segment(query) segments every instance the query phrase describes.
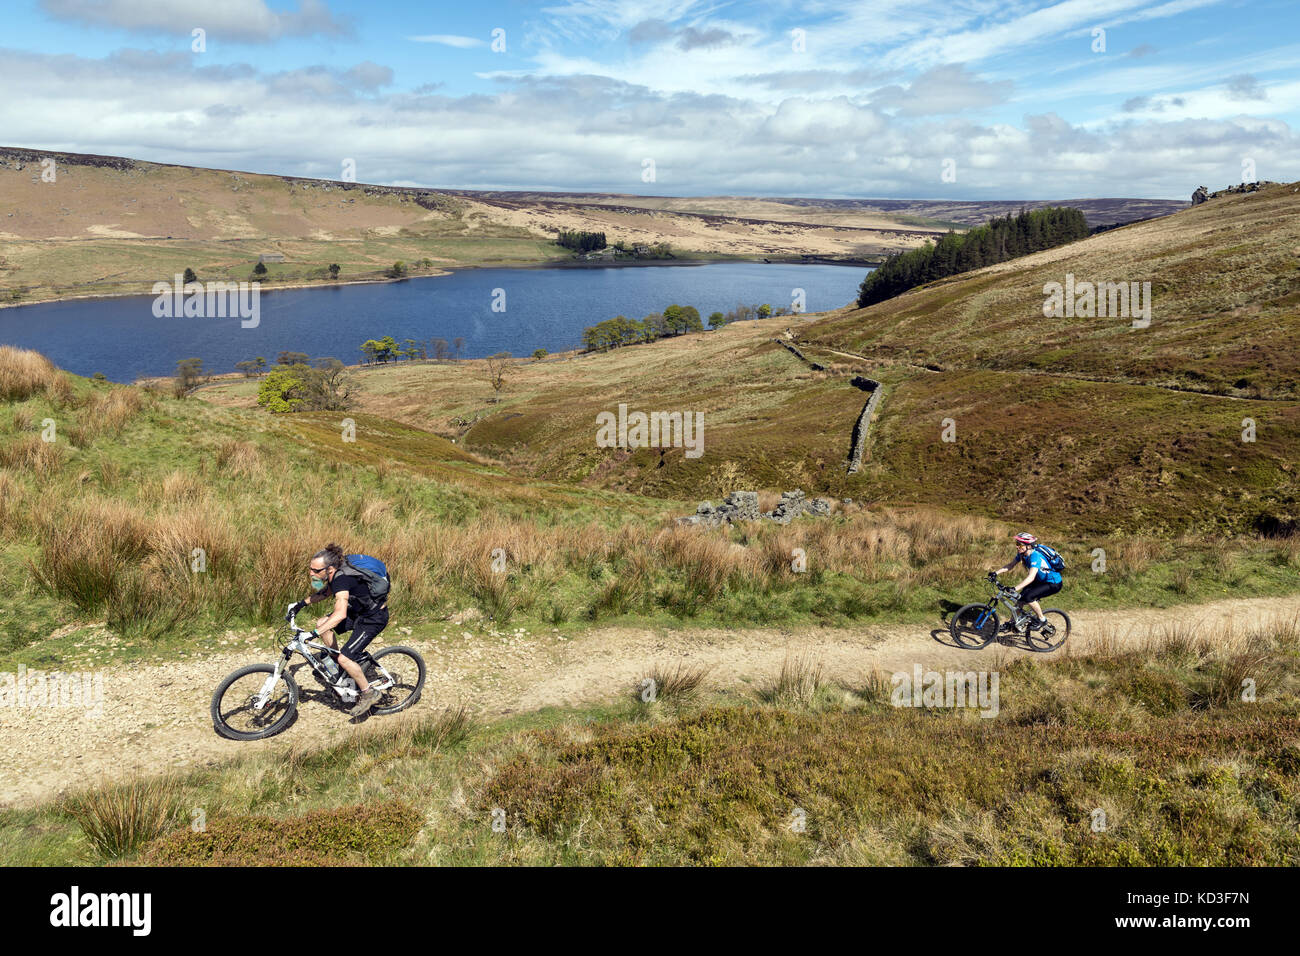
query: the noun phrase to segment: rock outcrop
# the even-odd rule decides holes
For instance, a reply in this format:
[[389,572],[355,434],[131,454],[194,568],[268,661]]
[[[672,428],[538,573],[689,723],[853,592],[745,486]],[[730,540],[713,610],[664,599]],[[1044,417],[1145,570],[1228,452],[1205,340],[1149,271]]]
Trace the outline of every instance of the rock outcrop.
[[1272,181],[1256,181],[1254,182],[1245,182],[1210,193],[1207,190],[1205,186],[1200,186],[1192,195],[1191,204],[1195,206],[1212,199],[1227,195],[1253,193],[1264,187],[1279,185]]
[[744,521],[771,520],[779,524],[786,524],[799,515],[824,516],[831,514],[832,504],[831,499],[821,498],[808,499],[801,489],[783,492],[776,508],[770,512],[760,512],[757,492],[747,491],[734,491],[728,494],[722,504],[716,507],[710,502],[701,502],[695,514],[676,519],[678,524],[716,526]]

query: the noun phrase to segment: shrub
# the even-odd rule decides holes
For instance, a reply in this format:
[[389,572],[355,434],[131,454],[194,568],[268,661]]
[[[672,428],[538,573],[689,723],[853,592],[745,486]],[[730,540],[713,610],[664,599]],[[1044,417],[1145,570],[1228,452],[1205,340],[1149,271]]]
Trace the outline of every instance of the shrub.
[[203,367],[201,358],[188,358],[177,361],[177,370],[174,382],[174,396],[182,397],[198,385],[203,375]]
[[363,804],[311,811],[295,818],[242,815],[209,819],[204,832],[181,831],[158,840],[143,853],[142,861],[151,865],[172,866],[262,866],[343,865],[362,861],[373,864],[389,863],[392,854],[411,842],[424,822],[421,814],[404,802],[394,801],[376,804]]

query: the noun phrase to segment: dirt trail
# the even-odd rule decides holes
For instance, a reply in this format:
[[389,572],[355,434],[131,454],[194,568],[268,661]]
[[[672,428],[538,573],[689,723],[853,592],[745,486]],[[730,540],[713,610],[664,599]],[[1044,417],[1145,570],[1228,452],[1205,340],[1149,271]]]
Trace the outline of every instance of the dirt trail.
[[[710,667],[709,686],[743,687],[762,683],[777,674],[787,656],[804,654],[822,663],[826,677],[851,684],[876,669],[889,671],[956,666],[987,669],[997,660],[1027,652],[995,644],[978,652],[957,648],[937,621],[934,625],[828,628],[655,631],[643,628],[597,628],[573,638],[516,631],[498,636],[461,634],[420,641],[393,634],[386,643],[414,645],[426,659],[429,674],[418,711],[461,704],[487,717],[557,705],[577,705],[628,694],[653,665],[681,661]],[[268,748],[274,752],[311,737],[337,738],[354,730],[346,715],[322,702],[321,689],[310,675],[298,674],[304,697],[297,722],[277,738],[242,744],[216,736],[209,715],[210,695],[221,678],[239,666],[274,657],[245,649],[182,662],[104,669],[101,714],[83,708],[0,706],[0,808],[28,805],[92,783],[121,778],[135,771],[151,773],[209,765],[235,755]],[[1161,610],[1128,610],[1076,612],[1069,648],[1078,653],[1103,635],[1131,644],[1143,641],[1152,628],[1177,624],[1217,628],[1268,623],[1300,618],[1300,596],[1257,600],[1233,600]]]

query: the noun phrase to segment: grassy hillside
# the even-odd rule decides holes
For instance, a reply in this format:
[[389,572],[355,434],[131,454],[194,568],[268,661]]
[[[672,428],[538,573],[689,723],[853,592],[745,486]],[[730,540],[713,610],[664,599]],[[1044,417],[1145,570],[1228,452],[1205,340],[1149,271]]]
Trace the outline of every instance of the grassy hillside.
[[[484,626],[583,627],[595,622],[638,621],[655,626],[818,623],[843,625],[881,619],[931,621],[974,583],[990,560],[1004,557],[1011,524],[958,513],[975,503],[956,497],[943,509],[836,504],[830,517],[702,531],[674,526],[672,517],[693,511],[694,501],[675,494],[698,487],[680,451],[642,491],[616,490],[639,474],[629,459],[599,471],[532,477],[522,473],[531,447],[547,462],[550,444],[565,440],[563,427],[534,412],[537,439],[504,464],[425,429],[366,411],[355,411],[356,440],[347,441],[337,412],[277,416],[82,379],[57,371],[34,353],[0,348],[0,522],[0,571],[12,585],[0,599],[0,612],[11,622],[0,639],[0,663],[45,666],[100,664],[115,657],[163,659],[231,629],[253,630],[270,643],[284,605],[305,593],[304,558],[328,541],[383,556],[395,573],[394,614],[420,632],[452,617],[477,616]],[[1055,541],[1079,573],[1071,606],[1180,603],[1230,595],[1292,592],[1298,541],[1200,535],[1176,539],[1151,533],[1142,536],[1063,534]],[[695,387],[736,398],[731,423],[715,427],[739,465],[708,463],[707,487],[742,486],[767,474],[779,489],[804,437],[794,428],[783,448],[746,436],[745,427],[770,415],[775,430],[790,406],[807,410],[806,434],[846,388],[831,377],[766,388],[720,387],[701,374]],[[467,364],[402,368],[401,375],[471,376]],[[1097,546],[1111,555],[1108,574],[1083,574]],[[748,361],[796,362],[789,354],[751,348]],[[559,418],[577,398],[563,396],[545,405]],[[736,360],[715,358],[711,368],[736,376]],[[391,402],[424,401],[417,390],[388,394]],[[792,567],[796,548],[808,556],[806,573]],[[842,436],[827,442],[827,454],[842,454]],[[105,643],[105,630],[124,639]]]
[[[1160,220],[1131,225],[1061,247],[931,284],[866,309],[838,314],[802,331],[801,340],[866,356],[873,363],[900,362],[954,369],[1036,372],[1124,383],[1136,383],[1240,397],[1295,400],[1300,397],[1300,263],[1295,255],[1300,238],[1300,183],[1221,197]],[[1153,306],[1150,327],[1134,328],[1126,318],[1044,318],[1045,283],[1064,283],[1068,272],[1078,281],[1150,282]]]
[[[527,264],[572,258],[552,242],[559,230],[604,231],[612,241],[669,245],[679,254],[695,259],[823,256],[853,259],[916,245],[942,226],[901,224],[893,215],[868,210],[812,211],[758,201],[730,200],[716,213],[701,212],[690,202],[656,201],[647,206],[608,201],[619,197],[510,193],[481,193],[393,187],[176,166],[114,157],[53,153],[0,146],[0,305],[64,296],[147,292],[152,283],[192,268],[204,280],[246,280],[262,253],[283,254],[284,263],[271,263],[265,282],[291,284],[326,281],[328,265],[339,264],[342,281],[375,281],[394,261],[427,262],[425,273],[449,266]],[[54,160],[53,181],[42,179],[43,160]]]
[[[940,506],[1071,535],[1288,532],[1300,516],[1298,372],[1300,272],[1291,252],[1300,236],[1300,196],[1289,186],[1222,198],[1167,218],[1112,231],[1054,250],[928,285],[870,308],[735,324],[722,329],[596,354],[516,364],[497,404],[471,364],[375,369],[361,374],[363,408],[435,430],[531,476],[682,500],[716,498],[733,489],[793,489],[863,502]],[[1043,319],[1043,286],[1068,272],[1103,280],[1152,279],[1155,304],[1151,327],[1139,330],[1123,319]],[[595,445],[596,415],[622,404],[645,411],[699,411],[705,416],[704,455],[690,460],[681,449],[606,450]],[[867,396],[849,384],[854,373],[883,382],[884,395],[868,432],[864,468],[847,474],[851,435]],[[773,342],[789,328],[808,363]]]

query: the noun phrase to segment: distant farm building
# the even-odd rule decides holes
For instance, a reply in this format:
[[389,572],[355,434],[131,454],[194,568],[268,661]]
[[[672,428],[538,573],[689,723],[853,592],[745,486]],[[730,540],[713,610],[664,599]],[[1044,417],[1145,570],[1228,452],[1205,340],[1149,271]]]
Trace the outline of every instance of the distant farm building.
[[284,253],[274,252],[264,253],[259,256],[259,262],[264,263],[282,263],[286,261]]

